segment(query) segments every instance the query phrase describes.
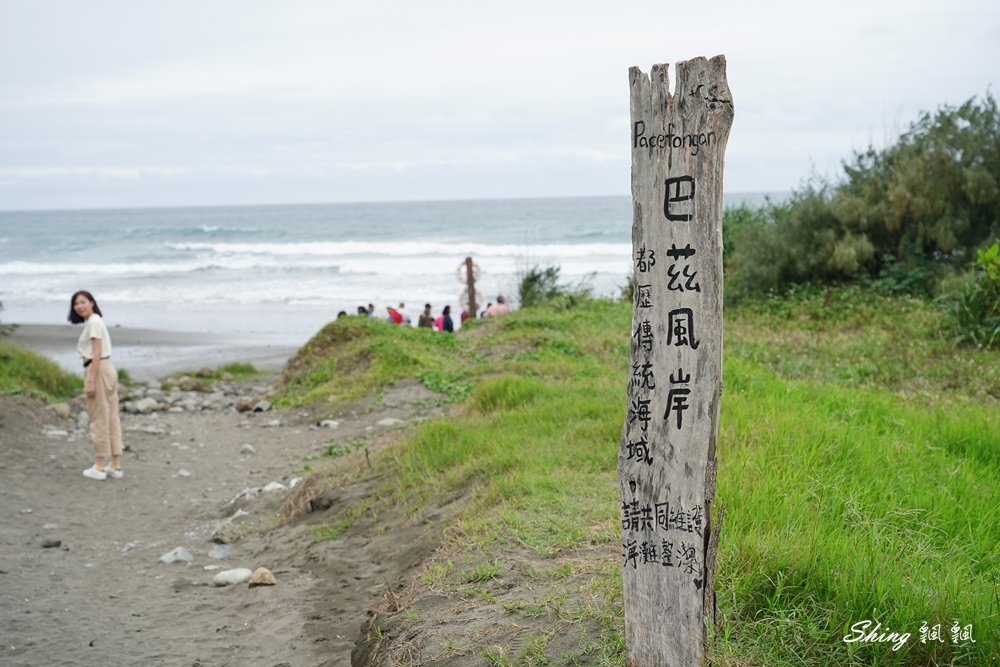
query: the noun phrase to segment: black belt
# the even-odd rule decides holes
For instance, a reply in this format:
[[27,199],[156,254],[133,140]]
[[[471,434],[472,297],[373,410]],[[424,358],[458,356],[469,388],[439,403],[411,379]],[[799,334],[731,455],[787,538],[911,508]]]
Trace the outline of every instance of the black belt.
[[[93,360],[92,359],[88,359],[83,362],[83,367],[86,368],[91,364]],[[101,357],[102,360],[106,359],[110,359],[110,355],[106,357]]]

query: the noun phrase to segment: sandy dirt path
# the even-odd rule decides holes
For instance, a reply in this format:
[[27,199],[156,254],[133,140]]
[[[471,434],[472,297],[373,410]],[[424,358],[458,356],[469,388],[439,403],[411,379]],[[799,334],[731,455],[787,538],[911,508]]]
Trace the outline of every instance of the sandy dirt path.
[[[367,410],[341,410],[339,429],[316,428],[317,414],[297,411],[248,414],[211,412],[124,416],[128,451],[123,458],[125,479],[100,481],[84,478],[80,472],[91,462],[87,436],[42,403],[21,397],[0,397],[0,664],[11,666],[100,665],[266,666],[346,666],[370,609],[383,598],[387,584],[401,588],[434,545],[429,526],[355,533],[310,547],[310,522],[278,526],[277,510],[286,492],[262,493],[231,506],[229,502],[246,489],[277,482],[287,485],[300,474],[308,458],[320,456],[331,444],[349,442],[387,430],[378,423],[388,418],[410,422],[440,413],[429,392],[417,384],[386,390],[379,404]],[[269,567],[278,579],[277,586],[213,586],[214,570],[205,567]],[[232,555],[224,561],[208,557],[213,530],[238,508],[248,513],[238,519],[245,537],[229,546]],[[161,564],[157,559],[177,547],[185,547],[195,558],[191,564]],[[339,490],[326,500],[335,512],[339,496],[367,494],[369,487],[363,484]],[[60,540],[60,547],[43,548],[45,540]],[[250,444],[257,453],[241,453]]]

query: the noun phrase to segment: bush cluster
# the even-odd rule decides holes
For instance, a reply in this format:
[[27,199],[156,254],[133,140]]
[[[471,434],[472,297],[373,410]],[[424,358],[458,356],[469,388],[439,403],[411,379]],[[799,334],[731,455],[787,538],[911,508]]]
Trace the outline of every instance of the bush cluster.
[[577,285],[559,284],[561,267],[557,265],[544,266],[535,265],[521,273],[518,277],[517,290],[519,303],[522,308],[547,304],[561,310],[572,308],[592,298],[592,289],[589,283],[592,276],[587,277]]
[[945,299],[945,306],[948,313],[950,327],[956,342],[974,345],[988,349],[1000,345],[1000,243],[995,243],[985,251],[979,250],[973,273],[955,292]]
[[[9,335],[16,327],[16,325],[8,324],[4,324],[0,321],[0,338]],[[3,311],[3,305],[0,301],[0,311]]]
[[972,98],[957,108],[944,106],[935,113],[924,113],[893,145],[881,150],[870,148],[844,163],[842,180],[834,183],[816,176],[808,180],[784,203],[767,205],[755,211],[743,209],[727,212],[724,228],[724,248],[729,284],[740,295],[781,291],[795,284],[860,282],[889,292],[931,296],[942,278],[970,264],[977,252],[1000,235],[1000,114],[995,98],[990,93],[983,99]]

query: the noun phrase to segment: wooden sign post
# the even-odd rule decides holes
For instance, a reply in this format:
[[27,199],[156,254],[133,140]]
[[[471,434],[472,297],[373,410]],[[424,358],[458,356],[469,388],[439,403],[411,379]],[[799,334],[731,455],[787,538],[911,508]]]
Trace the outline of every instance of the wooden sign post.
[[707,622],[714,622],[714,562],[719,530],[710,520],[715,488],[717,426],[722,388],[722,231],[724,154],[733,117],[733,104],[726,78],[726,60],[721,56],[677,62],[675,93],[668,92],[668,65],[654,65],[649,76],[634,67],[630,69],[634,296],[627,413],[619,453],[626,658],[627,667],[696,667],[704,664]]

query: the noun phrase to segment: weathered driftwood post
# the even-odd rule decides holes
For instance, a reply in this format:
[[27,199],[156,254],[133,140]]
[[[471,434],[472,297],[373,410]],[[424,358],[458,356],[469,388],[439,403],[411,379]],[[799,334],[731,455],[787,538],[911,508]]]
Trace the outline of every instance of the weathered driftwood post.
[[467,257],[465,261],[468,298],[468,311],[473,319],[476,317],[478,305],[476,299],[476,291],[475,287],[476,273],[474,270],[474,265],[471,257]]
[[626,658],[628,667],[694,667],[704,665],[707,622],[714,622],[714,562],[719,533],[710,520],[715,490],[717,425],[722,387],[722,232],[724,154],[733,117],[733,104],[727,82],[725,57],[677,62],[675,93],[668,92],[668,64],[654,65],[648,77],[637,68],[630,68],[634,295],[628,403],[619,456]]

